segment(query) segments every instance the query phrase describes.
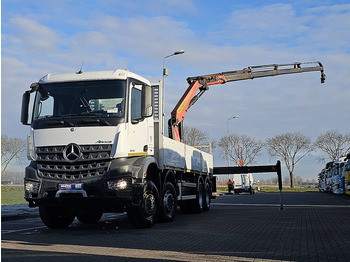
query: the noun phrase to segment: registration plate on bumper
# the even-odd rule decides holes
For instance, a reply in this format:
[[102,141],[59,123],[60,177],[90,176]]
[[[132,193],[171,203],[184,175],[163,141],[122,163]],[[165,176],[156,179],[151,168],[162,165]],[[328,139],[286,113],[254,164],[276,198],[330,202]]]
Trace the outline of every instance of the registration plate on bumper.
[[83,190],[83,183],[79,183],[77,184],[59,184],[59,190]]

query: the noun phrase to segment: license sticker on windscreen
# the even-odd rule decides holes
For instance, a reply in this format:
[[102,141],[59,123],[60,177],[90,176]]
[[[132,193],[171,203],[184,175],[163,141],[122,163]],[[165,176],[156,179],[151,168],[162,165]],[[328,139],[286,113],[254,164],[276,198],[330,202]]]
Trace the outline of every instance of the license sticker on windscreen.
[[83,189],[83,183],[78,183],[80,184],[59,184],[59,190],[79,190]]

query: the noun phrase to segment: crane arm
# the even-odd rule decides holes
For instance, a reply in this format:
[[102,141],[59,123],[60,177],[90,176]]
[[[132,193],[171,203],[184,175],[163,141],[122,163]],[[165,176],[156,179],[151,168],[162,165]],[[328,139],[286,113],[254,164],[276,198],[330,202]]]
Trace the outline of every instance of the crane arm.
[[297,63],[283,64],[277,64],[254,66],[247,67],[242,70],[231,71],[187,78],[189,86],[171,113],[171,117],[168,122],[169,133],[169,137],[178,141],[181,141],[182,135],[182,122],[187,111],[203,94],[204,92],[208,90],[210,85],[223,84],[234,81],[238,81],[257,78],[290,74],[307,72],[320,71],[321,73],[321,83],[325,83],[325,76],[323,66],[320,62],[311,62],[305,63],[295,62]]

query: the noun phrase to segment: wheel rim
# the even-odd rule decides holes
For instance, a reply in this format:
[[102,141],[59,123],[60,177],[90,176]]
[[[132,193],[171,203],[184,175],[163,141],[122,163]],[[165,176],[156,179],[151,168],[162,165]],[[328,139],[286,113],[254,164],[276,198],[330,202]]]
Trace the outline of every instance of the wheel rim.
[[205,197],[206,199],[205,198],[207,206],[209,206],[210,200],[209,185],[205,191]]
[[165,209],[167,213],[169,213],[173,212],[174,208],[174,203],[175,203],[173,194],[172,194],[170,190],[168,190],[164,195],[164,196],[163,200]]
[[156,210],[156,200],[153,194],[148,192],[149,193],[144,194],[144,208],[145,212],[147,215],[151,215],[155,214]]
[[203,207],[203,188],[201,187],[199,188],[198,197],[198,203],[200,207]]

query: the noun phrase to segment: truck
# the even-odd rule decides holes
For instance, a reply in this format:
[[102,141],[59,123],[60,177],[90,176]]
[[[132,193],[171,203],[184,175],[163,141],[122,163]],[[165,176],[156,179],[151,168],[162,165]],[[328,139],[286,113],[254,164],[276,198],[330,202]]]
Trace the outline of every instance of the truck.
[[345,165],[344,182],[345,185],[344,186],[345,194],[350,195],[350,153],[348,153],[346,159],[347,161]]
[[321,71],[321,83],[325,78],[321,62],[306,63],[279,64],[250,67],[239,70],[188,78],[189,87],[173,110],[169,124],[169,138],[164,133],[163,90],[162,80],[153,84],[145,78],[128,70],[98,71],[61,74],[48,74],[30,86],[29,90],[25,91],[22,98],[21,123],[30,126],[27,147],[30,164],[26,167],[24,180],[25,198],[30,207],[39,207],[39,213],[42,221],[48,228],[64,228],[69,226],[76,217],[81,223],[97,223],[105,212],[126,212],[131,224],[138,228],[152,227],[155,222],[170,222],[175,218],[178,206],[184,213],[199,213],[210,210],[212,192],[215,188],[215,178],[213,174],[213,155],[182,143],[182,122],[187,111],[210,85],[276,75],[317,71]]
[[253,175],[252,173],[248,173],[246,174],[234,174],[232,182],[233,182],[233,189],[235,194],[239,194],[245,192],[252,194],[255,194],[255,188]]
[[318,175],[318,186],[319,192],[325,192],[326,190],[326,175],[327,169],[325,168],[323,169],[322,169],[320,173]]
[[333,175],[333,183],[332,192],[335,194],[344,194],[345,192],[345,173],[346,157],[340,157],[334,161],[334,165],[333,170],[334,168]]

